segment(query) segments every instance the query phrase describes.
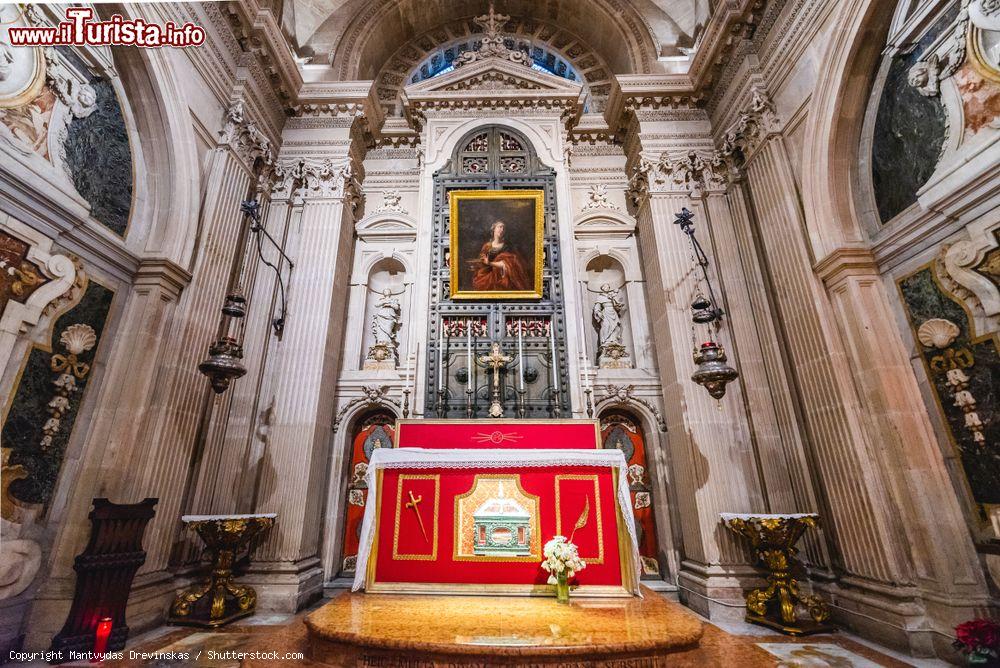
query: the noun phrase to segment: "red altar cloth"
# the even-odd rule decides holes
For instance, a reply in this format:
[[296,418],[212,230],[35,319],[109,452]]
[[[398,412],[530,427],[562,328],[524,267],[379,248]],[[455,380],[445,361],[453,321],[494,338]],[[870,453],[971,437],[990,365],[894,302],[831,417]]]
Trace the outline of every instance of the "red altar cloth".
[[441,449],[573,449],[601,448],[599,423],[595,420],[568,420],[398,420],[395,438],[397,447],[409,447]]
[[[413,458],[398,450],[375,455],[368,479],[374,502],[367,508],[355,588],[362,586],[370,592],[433,592],[534,593],[553,594],[553,588],[545,583],[549,575],[540,568],[543,545],[555,535],[569,536],[582,515],[587,519],[572,538],[587,565],[572,581],[583,595],[628,595],[637,588],[636,545],[628,506],[628,493],[621,494],[622,467],[614,457],[622,459],[620,451],[548,451],[512,457],[510,452],[499,453],[508,460],[490,465],[492,453],[465,451],[413,450]],[[477,457],[466,466],[461,457]],[[381,467],[386,456],[397,460]]]

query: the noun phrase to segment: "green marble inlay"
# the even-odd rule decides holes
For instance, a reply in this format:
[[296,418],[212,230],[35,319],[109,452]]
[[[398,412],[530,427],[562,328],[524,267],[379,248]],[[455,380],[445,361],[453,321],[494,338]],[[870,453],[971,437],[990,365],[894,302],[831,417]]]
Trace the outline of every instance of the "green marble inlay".
[[[945,292],[927,267],[901,280],[899,284],[907,314],[914,332],[929,319],[945,319],[959,326],[960,333],[950,344],[943,348],[916,343],[953,440],[959,451],[963,470],[975,501],[980,504],[1000,504],[1000,374],[1000,351],[996,334],[971,338],[969,317],[956,298]],[[959,387],[955,382],[963,378],[968,380]]]
[[[114,294],[110,289],[91,280],[80,302],[57,319],[52,331],[51,352],[38,347],[33,348],[21,375],[2,429],[2,446],[12,449],[8,464],[20,464],[26,469],[27,477],[13,482],[10,487],[11,495],[20,502],[46,504],[50,501],[64,458],[66,448],[87,386],[92,376],[94,361]],[[77,324],[90,327],[97,339],[90,348],[76,356],[77,363],[90,366],[82,378],[74,377],[72,382],[76,389],[68,393],[66,407],[59,419],[59,427],[44,447],[45,425],[53,416],[49,405],[58,395],[56,381],[68,371],[52,371],[52,360],[55,355],[68,356],[68,351],[59,338],[66,329]]]

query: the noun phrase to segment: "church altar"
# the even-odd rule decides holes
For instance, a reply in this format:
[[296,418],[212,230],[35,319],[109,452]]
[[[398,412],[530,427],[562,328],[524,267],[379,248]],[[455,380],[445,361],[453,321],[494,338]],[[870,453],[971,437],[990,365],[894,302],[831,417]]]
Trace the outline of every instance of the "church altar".
[[[588,420],[555,421],[451,421],[435,425],[429,421],[401,421],[397,426],[397,448],[379,448],[373,452],[365,477],[370,499],[365,508],[354,586],[372,593],[436,593],[554,595],[554,588],[546,583],[548,574],[540,568],[543,545],[556,535],[571,536],[587,566],[574,577],[575,593],[586,596],[638,596],[639,556],[623,452],[596,448],[596,423]],[[435,448],[413,447],[417,443]]]
[[396,421],[395,448],[451,449],[487,449],[494,448],[502,450],[519,449],[593,449],[601,447],[600,429],[598,421],[579,419],[529,419],[507,420],[458,419],[442,420],[404,419]]

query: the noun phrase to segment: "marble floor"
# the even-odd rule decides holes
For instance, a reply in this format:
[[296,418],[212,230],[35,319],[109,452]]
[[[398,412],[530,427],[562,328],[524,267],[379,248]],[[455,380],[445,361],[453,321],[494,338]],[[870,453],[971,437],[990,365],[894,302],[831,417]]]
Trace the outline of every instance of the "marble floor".
[[[216,631],[166,626],[135,637],[129,642],[124,661],[105,661],[105,665],[127,668],[146,666],[161,668],[180,666],[204,666],[209,668],[254,667],[289,665],[319,666],[305,658],[308,644],[305,617],[331,601],[326,599],[295,615],[261,614]],[[916,666],[922,668],[942,668],[948,664],[936,660],[914,659],[875,645],[845,632],[798,639],[777,635],[767,629],[743,623],[717,623],[702,619],[706,625],[698,648],[670,655],[668,666],[682,668],[714,666],[748,668],[766,667],[839,668],[863,668]],[[241,660],[235,653],[260,653],[257,658],[246,657]]]

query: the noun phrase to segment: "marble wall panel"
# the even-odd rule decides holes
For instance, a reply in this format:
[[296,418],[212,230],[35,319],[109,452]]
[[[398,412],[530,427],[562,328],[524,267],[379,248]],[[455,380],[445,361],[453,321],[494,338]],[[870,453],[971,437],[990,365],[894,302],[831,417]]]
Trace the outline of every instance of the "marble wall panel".
[[939,408],[945,419],[952,442],[959,452],[964,474],[973,498],[977,504],[1000,504],[1000,339],[995,331],[981,334],[974,331],[968,311],[959,299],[945,290],[930,264],[899,280],[899,287],[908,318],[915,337],[917,350],[923,362]]
[[111,83],[106,80],[94,78],[90,82],[97,95],[96,109],[85,117],[73,119],[69,126],[64,145],[66,164],[70,171],[75,188],[91,206],[91,215],[103,225],[123,237],[128,225],[132,197],[133,181],[131,150],[122,110]]
[[892,56],[881,92],[874,128],[872,148],[872,179],[879,218],[884,224],[917,201],[917,191],[930,179],[940,158],[947,132],[947,112],[939,97],[926,97],[911,85],[908,79],[911,68],[920,60],[939,34],[954,21],[957,2],[954,10],[946,12],[916,45],[901,50]]
[[79,302],[57,318],[47,341],[33,346],[21,371],[2,429],[2,444],[4,449],[10,448],[9,466],[21,465],[26,475],[10,484],[9,493],[16,501],[27,504],[47,504],[51,499],[76,417],[90,379],[90,374],[114,295],[113,291],[91,279]]

